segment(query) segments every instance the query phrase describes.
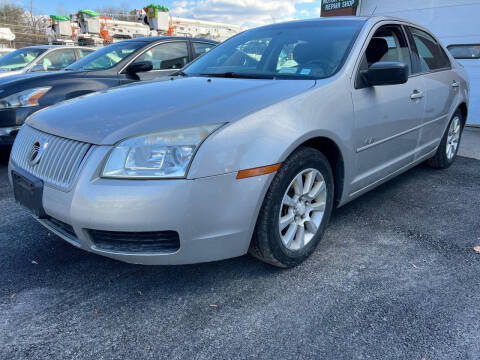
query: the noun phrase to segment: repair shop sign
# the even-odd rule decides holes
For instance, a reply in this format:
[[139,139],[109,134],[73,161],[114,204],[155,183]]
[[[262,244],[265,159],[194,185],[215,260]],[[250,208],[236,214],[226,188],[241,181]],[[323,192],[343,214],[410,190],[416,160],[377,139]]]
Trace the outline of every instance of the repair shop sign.
[[359,0],[323,0],[322,3],[322,12],[325,12],[339,10],[349,8],[357,7],[359,2]]

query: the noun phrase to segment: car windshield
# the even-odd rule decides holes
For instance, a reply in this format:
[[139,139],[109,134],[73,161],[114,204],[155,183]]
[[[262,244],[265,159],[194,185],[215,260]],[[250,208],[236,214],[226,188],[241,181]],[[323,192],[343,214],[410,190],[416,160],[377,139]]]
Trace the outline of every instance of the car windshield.
[[12,71],[21,70],[34,61],[39,56],[46,51],[46,49],[32,48],[23,48],[25,49],[20,49],[5,55],[0,58],[0,71]]
[[334,20],[295,22],[267,26],[250,30],[233,37],[204,55],[185,69],[182,73],[188,76],[209,76],[226,77],[303,79],[310,78],[318,79],[331,76],[339,70],[364,21],[356,19],[352,20]]
[[88,55],[68,67],[67,70],[105,70],[111,68],[117,64],[122,60],[142,47],[145,46],[145,42],[139,41],[126,41],[107,46]]

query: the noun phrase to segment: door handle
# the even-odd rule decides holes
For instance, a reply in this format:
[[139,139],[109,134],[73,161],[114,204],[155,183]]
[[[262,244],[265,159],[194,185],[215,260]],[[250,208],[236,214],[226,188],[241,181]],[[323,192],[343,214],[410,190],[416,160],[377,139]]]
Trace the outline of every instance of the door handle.
[[458,82],[454,80],[452,84],[450,85],[454,88],[458,88],[460,86],[459,82]]
[[414,90],[410,97],[412,100],[419,99],[423,98],[424,97],[424,93],[423,92],[418,90]]

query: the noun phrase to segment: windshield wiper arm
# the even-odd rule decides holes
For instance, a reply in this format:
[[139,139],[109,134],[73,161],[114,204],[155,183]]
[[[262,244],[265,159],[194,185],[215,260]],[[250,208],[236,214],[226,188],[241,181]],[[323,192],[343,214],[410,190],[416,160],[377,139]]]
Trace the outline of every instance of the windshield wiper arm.
[[249,74],[230,72],[225,72],[223,73],[201,73],[200,76],[216,77],[229,78],[238,78],[257,79],[274,79],[274,76],[270,75],[262,74]]

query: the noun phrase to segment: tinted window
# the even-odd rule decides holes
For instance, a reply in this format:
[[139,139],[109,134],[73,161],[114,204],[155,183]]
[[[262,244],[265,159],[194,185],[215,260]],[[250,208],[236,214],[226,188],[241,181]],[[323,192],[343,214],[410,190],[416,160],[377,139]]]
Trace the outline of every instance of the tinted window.
[[193,42],[192,45],[193,45],[194,57],[195,58],[211,50],[215,45],[206,43]]
[[151,61],[154,69],[155,70],[179,69],[188,63],[188,51],[186,42],[171,42],[169,43],[165,43],[155,46],[144,53],[134,62],[145,61]]
[[449,45],[447,48],[455,59],[479,59],[480,57],[480,44],[471,44],[469,45]]
[[70,65],[76,61],[75,53],[73,49],[62,49],[60,50],[55,50],[45,55],[45,57],[37,64],[43,66],[44,71],[53,71],[60,70]]
[[266,26],[246,31],[225,41],[194,62],[184,70],[188,75],[203,76],[210,74],[221,76],[240,76],[270,78],[324,78],[332,75],[340,68],[357,33],[364,24],[364,20],[330,20],[326,21],[315,21],[295,22]]
[[410,31],[412,35],[417,51],[419,57],[420,67],[420,72],[424,72],[436,70],[444,68],[450,67],[450,63],[447,56],[437,41],[425,32],[415,28],[409,27]]
[[104,70],[112,67],[128,56],[132,54],[140,48],[146,45],[146,42],[136,41],[124,41],[104,47],[88,55],[71,65],[68,69],[75,70]]
[[82,58],[94,52],[96,50],[88,49],[76,49],[78,50],[79,58]]
[[30,48],[23,48],[10,53],[4,56],[0,60],[0,71],[11,71],[20,70],[24,68],[31,63],[40,55],[46,51],[46,49]]

